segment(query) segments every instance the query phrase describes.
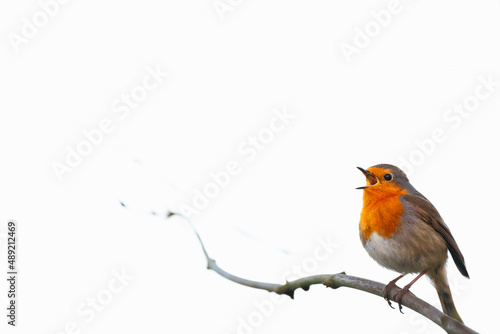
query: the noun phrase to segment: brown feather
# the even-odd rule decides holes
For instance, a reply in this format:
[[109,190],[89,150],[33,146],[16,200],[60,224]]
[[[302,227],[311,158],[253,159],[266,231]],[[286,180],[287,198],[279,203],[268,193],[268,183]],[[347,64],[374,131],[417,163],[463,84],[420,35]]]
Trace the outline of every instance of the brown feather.
[[412,206],[423,221],[424,221],[433,227],[435,231],[439,233],[442,236],[446,243],[449,251],[460,273],[469,279],[469,275],[467,271],[464,258],[449,228],[444,222],[436,208],[424,196],[417,192],[419,194],[409,194],[402,196],[404,200]]

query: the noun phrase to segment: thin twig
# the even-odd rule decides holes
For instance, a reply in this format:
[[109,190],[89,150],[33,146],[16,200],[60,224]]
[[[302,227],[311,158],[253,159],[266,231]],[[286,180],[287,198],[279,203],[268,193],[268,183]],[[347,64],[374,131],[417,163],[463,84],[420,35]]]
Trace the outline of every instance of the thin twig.
[[[370,293],[378,296],[383,297],[384,284],[366,279],[348,275],[344,272],[331,275],[317,275],[305,277],[282,284],[269,283],[254,281],[236,276],[227,272],[217,265],[216,261],[210,257],[198,232],[189,219],[179,214],[174,214],[183,218],[190,226],[196,235],[204,253],[207,261],[207,269],[214,271],[224,278],[239,284],[253,288],[260,289],[279,294],[287,295],[293,299],[295,290],[300,288],[307,292],[311,285],[322,284],[333,289],[341,287],[346,287]],[[412,294],[404,294],[400,303],[432,321],[444,329],[447,333],[454,334],[477,334],[477,332],[443,313],[436,308]],[[396,286],[389,291],[389,298],[394,301],[394,297],[400,289]]]
[[[233,282],[249,287],[264,290],[275,293],[287,295],[293,299],[295,290],[300,288],[307,292],[311,285],[321,284],[334,289],[341,287],[346,287],[370,293],[378,296],[383,297],[384,284],[366,279],[348,275],[344,272],[330,275],[317,275],[305,277],[282,284],[278,284],[254,281],[239,277],[229,273],[219,267],[215,260],[210,257],[198,232],[189,219],[181,214],[169,211],[166,215],[167,220],[173,216],[178,216],[184,219],[189,225],[195,234],[200,244],[207,261],[207,269],[214,271],[223,277]],[[401,304],[411,309],[432,321],[444,329],[447,333],[454,334],[477,334],[477,332],[443,313],[441,311],[412,294],[404,294],[401,300]],[[394,301],[394,297],[400,289],[396,286],[389,291],[389,298]],[[127,207],[125,204],[121,203],[122,206]]]

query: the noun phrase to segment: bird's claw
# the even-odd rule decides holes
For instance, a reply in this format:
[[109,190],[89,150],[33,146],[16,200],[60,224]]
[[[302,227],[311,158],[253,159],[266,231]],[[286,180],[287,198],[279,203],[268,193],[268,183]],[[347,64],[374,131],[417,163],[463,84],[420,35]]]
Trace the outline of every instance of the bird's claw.
[[389,306],[394,309],[391,302],[389,298],[389,294],[390,290],[394,288],[395,287],[399,288],[394,281],[391,281],[384,287],[383,292],[383,298],[387,301]]
[[409,290],[409,286],[406,286],[399,291],[398,291],[394,297],[394,301],[398,303],[399,309],[399,311],[403,314],[404,314],[402,311],[403,308],[401,304],[401,301],[404,295],[408,293],[413,295],[414,294],[410,291]]
[[384,296],[384,298],[387,302],[389,306],[393,309],[395,308],[393,307],[391,302],[389,298]]

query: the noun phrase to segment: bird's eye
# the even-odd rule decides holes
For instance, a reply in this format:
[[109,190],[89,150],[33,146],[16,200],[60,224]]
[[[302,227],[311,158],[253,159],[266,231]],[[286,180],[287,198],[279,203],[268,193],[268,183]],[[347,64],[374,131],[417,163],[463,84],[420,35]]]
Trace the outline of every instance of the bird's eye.
[[386,181],[391,181],[393,177],[392,176],[391,174],[386,174],[385,173],[384,178]]

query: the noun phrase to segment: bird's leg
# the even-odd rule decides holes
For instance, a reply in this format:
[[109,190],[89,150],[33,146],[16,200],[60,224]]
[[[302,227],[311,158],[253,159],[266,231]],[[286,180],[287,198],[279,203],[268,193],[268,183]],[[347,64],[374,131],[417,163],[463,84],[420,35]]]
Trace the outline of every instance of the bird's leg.
[[393,308],[391,302],[389,298],[389,292],[393,287],[397,287],[396,282],[406,275],[405,274],[398,276],[398,277],[391,281],[384,287],[383,292],[383,297],[388,303],[391,308]]
[[409,290],[412,285],[421,277],[427,273],[427,270],[424,270],[414,279],[407,285],[399,291],[397,293],[394,298],[394,301],[398,302],[400,312],[403,313],[402,310],[401,300],[403,296],[404,295],[409,292],[411,293]]

